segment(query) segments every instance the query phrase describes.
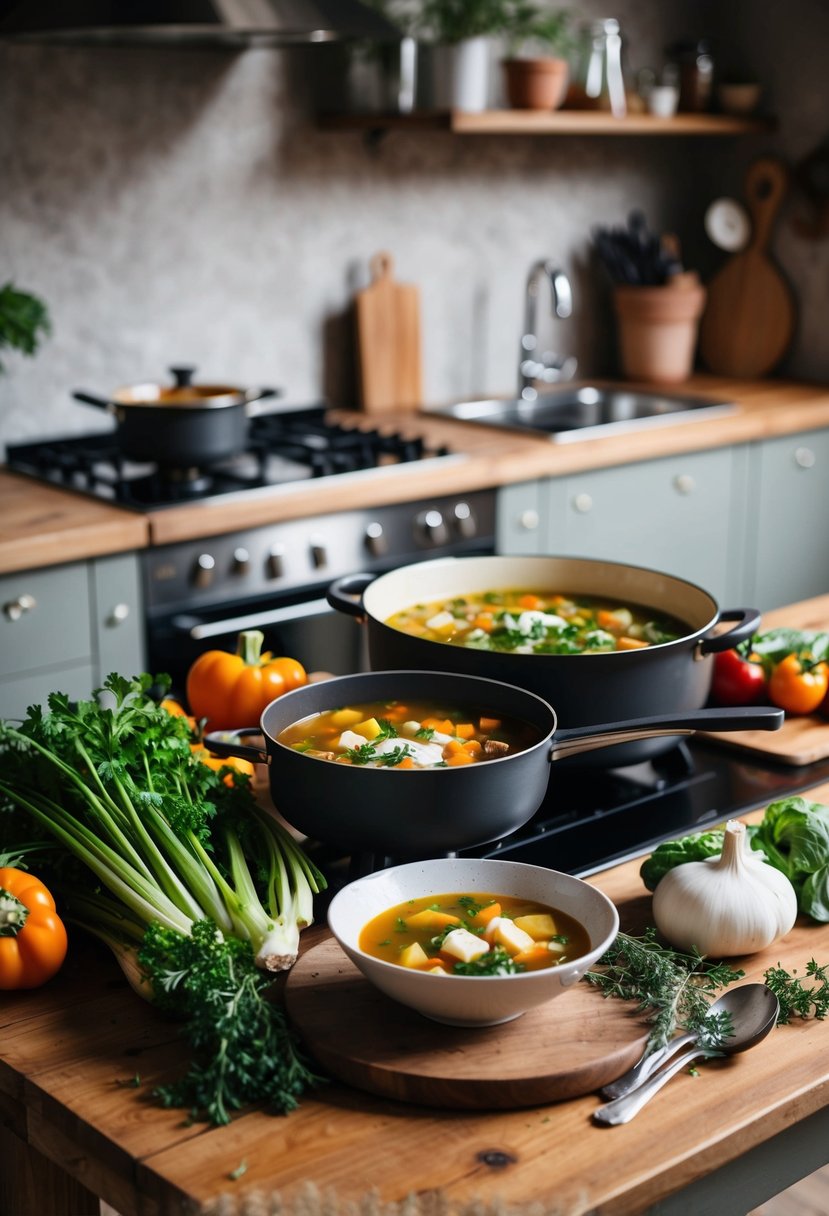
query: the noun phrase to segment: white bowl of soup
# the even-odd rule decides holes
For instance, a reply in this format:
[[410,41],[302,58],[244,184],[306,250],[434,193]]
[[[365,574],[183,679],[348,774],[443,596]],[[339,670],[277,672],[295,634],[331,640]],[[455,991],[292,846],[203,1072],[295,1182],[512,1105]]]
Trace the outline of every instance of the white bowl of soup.
[[542,867],[507,861],[454,858],[442,858],[408,863],[382,870],[348,884],[331,900],[327,923],[344,951],[368,981],[392,999],[438,1022],[461,1026],[489,1026],[509,1021],[571,989],[611,946],[620,926],[616,907],[602,892],[581,879]]

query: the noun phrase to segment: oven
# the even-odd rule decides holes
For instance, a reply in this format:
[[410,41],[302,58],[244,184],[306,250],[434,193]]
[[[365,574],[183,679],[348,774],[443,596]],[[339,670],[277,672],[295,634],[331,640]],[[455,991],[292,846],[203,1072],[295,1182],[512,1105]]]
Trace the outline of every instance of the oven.
[[443,556],[493,553],[495,530],[495,491],[477,491],[462,495],[433,497],[375,508],[338,512],[149,549],[143,556],[148,670],[172,675],[175,690],[182,691],[187,668],[207,648],[234,650],[238,632],[255,628],[265,634],[263,649],[298,659],[307,670],[343,674],[367,669],[363,629],[356,620],[330,609],[324,595],[332,579],[359,571],[377,574],[400,565]]

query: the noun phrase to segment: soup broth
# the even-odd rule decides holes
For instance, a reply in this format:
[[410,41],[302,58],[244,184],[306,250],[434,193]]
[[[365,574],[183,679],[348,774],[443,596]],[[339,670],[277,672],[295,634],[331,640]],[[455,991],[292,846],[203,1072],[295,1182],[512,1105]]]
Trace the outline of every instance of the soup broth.
[[511,896],[477,893],[456,893],[412,899],[388,909],[368,922],[360,933],[358,945],[366,953],[384,961],[438,975],[507,975],[553,967],[587,954],[591,944],[585,928],[572,917],[549,906]]
[[688,633],[687,627],[678,619],[655,613],[652,609],[629,603],[625,604],[589,596],[520,589],[475,592],[445,600],[416,604],[389,617],[386,624],[405,633],[428,640],[479,650],[525,654],[584,654],[636,649],[672,641]]
[[278,742],[315,758],[350,765],[399,769],[455,767],[492,760],[525,750],[539,741],[540,732],[522,720],[432,702],[391,700],[355,704],[312,715],[287,727],[277,736]]

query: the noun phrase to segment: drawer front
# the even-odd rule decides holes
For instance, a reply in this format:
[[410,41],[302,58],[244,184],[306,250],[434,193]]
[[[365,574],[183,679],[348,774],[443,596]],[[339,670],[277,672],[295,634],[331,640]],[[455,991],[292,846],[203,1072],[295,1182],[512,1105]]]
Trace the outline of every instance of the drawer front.
[[94,568],[94,626],[97,651],[98,681],[102,682],[110,673],[115,672],[128,677],[139,674],[146,667],[144,639],[142,603],[138,560],[133,553],[121,556],[96,560]]
[[95,673],[91,664],[83,664],[79,666],[27,673],[16,677],[4,677],[0,682],[0,719],[22,719],[30,705],[39,704],[46,708],[48,695],[55,692],[64,693],[73,700],[88,699],[96,681]]
[[11,574],[0,579],[0,678],[57,665],[68,666],[90,661],[93,652],[90,621],[90,597],[87,564],[81,563],[45,570]]

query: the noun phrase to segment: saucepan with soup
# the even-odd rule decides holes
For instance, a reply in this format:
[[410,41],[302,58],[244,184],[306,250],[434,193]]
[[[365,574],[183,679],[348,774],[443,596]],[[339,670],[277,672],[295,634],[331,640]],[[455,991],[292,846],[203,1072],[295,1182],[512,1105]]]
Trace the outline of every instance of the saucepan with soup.
[[[438,559],[395,569],[378,577],[360,573],[339,579],[329,589],[328,600],[335,609],[365,620],[371,669],[432,668],[501,680],[533,692],[553,703],[561,724],[567,728],[702,708],[707,699],[713,672],[713,655],[753,635],[761,618],[754,609],[720,610],[715,599],[700,586],[658,571],[603,560],[550,556],[476,556]],[[676,745],[676,739],[662,737],[598,752],[598,764],[613,766],[647,760]],[[736,622],[731,629],[719,631],[721,622]]]
[[[706,710],[559,730],[555,709],[537,694],[497,681],[449,672],[403,670],[361,673],[311,684],[284,694],[267,706],[257,726],[207,735],[206,744],[215,755],[240,757],[269,765],[270,792],[276,808],[292,826],[307,836],[355,854],[371,855],[362,868],[369,870],[391,859],[435,857],[503,838],[527,822],[545,799],[553,760],[629,740],[691,733],[696,729],[777,729],[783,722],[782,710],[769,709]],[[262,736],[264,747],[243,744],[244,737]]]

